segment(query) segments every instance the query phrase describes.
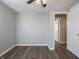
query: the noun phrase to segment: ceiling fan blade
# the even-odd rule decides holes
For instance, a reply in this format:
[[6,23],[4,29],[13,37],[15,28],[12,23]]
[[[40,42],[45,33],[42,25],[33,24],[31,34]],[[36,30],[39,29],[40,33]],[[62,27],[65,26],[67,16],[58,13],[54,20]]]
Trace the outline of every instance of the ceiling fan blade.
[[46,7],[47,6],[46,2],[45,4],[43,4],[43,0],[41,0],[42,7]]
[[41,5],[44,7],[45,7],[48,5],[46,4]]
[[26,3],[30,4],[36,0],[30,0]]

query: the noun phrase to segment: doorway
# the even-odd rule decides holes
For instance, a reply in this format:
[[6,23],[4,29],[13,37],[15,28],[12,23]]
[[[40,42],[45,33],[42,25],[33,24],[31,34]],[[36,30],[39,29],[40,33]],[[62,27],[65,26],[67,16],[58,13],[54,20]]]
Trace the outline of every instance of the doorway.
[[60,44],[60,47],[62,47],[66,48],[67,46],[67,14],[55,14],[55,26],[56,34],[55,32],[56,39],[55,37],[56,44],[57,42],[59,46]]

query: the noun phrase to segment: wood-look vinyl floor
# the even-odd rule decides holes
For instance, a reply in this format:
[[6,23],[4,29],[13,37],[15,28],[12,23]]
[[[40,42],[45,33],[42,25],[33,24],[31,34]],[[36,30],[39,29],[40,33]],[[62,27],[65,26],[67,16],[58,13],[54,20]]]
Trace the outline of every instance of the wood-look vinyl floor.
[[2,57],[2,59],[79,59],[79,58],[78,58],[71,53],[67,50],[65,49],[67,48],[63,48],[57,45],[56,44],[56,49],[53,51],[51,51],[47,48],[49,47],[43,46],[37,46],[33,47],[35,46],[28,47],[30,46],[24,47],[18,47],[18,46],[13,49]]

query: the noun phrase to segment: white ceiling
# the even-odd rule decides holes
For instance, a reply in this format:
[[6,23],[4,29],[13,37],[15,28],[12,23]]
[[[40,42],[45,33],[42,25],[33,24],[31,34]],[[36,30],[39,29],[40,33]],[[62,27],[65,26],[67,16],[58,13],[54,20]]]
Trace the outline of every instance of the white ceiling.
[[70,8],[71,7],[79,1],[77,0],[48,0],[47,7],[43,8],[42,7],[41,5],[37,5],[36,3],[33,3],[29,5],[26,3],[28,0],[1,0],[2,4],[3,3],[14,10],[14,11],[19,12],[50,12],[51,10],[54,11],[68,11]]

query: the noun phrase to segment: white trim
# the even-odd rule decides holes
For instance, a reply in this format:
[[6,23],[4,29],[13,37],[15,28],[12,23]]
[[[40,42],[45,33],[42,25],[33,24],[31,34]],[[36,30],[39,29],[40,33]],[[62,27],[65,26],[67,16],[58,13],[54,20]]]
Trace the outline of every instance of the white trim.
[[48,46],[48,44],[16,44],[16,46]]
[[49,47],[48,45],[49,50],[56,50],[52,47]]
[[71,50],[68,46],[67,49],[68,50],[77,57],[79,58],[79,55],[77,54],[73,51],[72,52],[72,48]]
[[52,46],[52,47],[48,45],[49,50],[55,50],[54,46]]
[[49,50],[54,50],[54,48],[49,48]]
[[66,42],[58,42],[61,44],[66,44]]
[[70,12],[54,12],[50,15],[53,15],[53,21],[55,21],[55,14],[68,14]]
[[16,46],[46,46],[50,49],[48,50],[53,50],[55,49],[48,46],[50,45],[46,44],[16,44]]
[[8,52],[16,46],[14,44],[13,46],[6,50],[0,54],[0,58],[2,56]]
[[[55,22],[55,14],[67,14],[67,16],[69,12],[53,12],[51,13],[53,20],[53,25]],[[53,35],[54,37],[53,42],[55,43],[55,38],[54,34],[55,36],[55,31]],[[55,46],[55,44],[53,45]],[[53,48],[55,49],[55,47]]]
[[48,46],[49,49],[50,50],[54,50],[54,48],[49,47],[49,45],[47,44],[16,44],[14,45],[2,53],[0,54],[0,58],[2,56],[11,50],[16,46]]
[[68,14],[70,12],[54,12],[53,15],[58,14]]

